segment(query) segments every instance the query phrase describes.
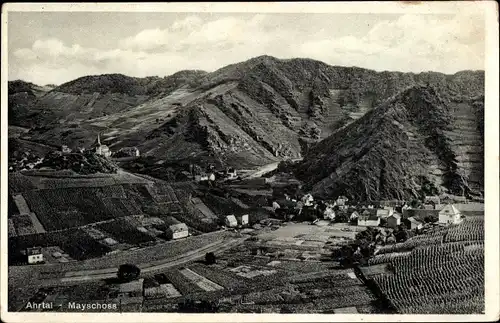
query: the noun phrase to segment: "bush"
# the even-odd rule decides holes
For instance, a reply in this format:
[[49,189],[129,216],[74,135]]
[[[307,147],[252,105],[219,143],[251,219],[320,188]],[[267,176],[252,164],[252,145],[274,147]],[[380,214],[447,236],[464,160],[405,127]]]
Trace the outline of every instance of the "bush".
[[135,280],[139,277],[140,273],[140,267],[139,269],[136,265],[130,264],[124,264],[119,267],[119,269],[117,275],[119,280],[122,281],[127,282]]
[[216,263],[216,257],[214,253],[212,252],[210,252],[205,254],[205,261],[207,265],[211,265]]

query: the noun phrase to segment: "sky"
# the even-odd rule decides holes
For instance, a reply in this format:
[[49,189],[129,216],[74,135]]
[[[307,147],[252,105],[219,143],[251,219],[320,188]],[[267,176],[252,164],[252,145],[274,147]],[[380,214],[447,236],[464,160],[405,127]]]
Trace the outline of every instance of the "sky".
[[484,70],[485,40],[484,16],[464,13],[450,14],[375,14],[329,13],[320,14],[304,13],[205,13],[191,12],[183,13],[161,12],[8,12],[8,80],[22,79],[39,85],[59,84],[87,75],[118,73],[136,77],[153,76],[167,76],[181,70],[194,69],[210,71],[260,55],[268,55],[280,58],[310,58],[319,60],[331,65],[356,66],[381,71],[421,72],[433,71],[451,74],[465,69]]

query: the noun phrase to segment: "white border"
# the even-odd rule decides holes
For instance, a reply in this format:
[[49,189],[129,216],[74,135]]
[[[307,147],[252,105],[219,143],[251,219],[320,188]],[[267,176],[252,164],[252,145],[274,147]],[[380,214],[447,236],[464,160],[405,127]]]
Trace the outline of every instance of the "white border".
[[[164,322],[336,322],[371,321],[375,322],[460,321],[494,321],[500,319],[499,268],[499,158],[498,143],[499,101],[498,94],[499,84],[498,73],[499,69],[498,34],[498,9],[496,1],[481,1],[401,2],[346,2],[324,3],[315,2],[273,3],[92,3],[11,3],[2,5],[1,88],[1,194],[1,251],[1,320],[7,322]],[[8,76],[7,63],[7,15],[9,11],[35,11],[154,12],[181,12],[298,13],[454,13],[460,11],[484,13],[485,17],[486,38],[485,67],[485,197],[486,206],[485,231],[486,306],[484,315],[392,315],[346,314],[207,314],[147,313],[98,314],[92,313],[29,313],[7,312],[7,203],[7,176],[8,172],[7,153],[8,124],[7,115],[7,82]]]

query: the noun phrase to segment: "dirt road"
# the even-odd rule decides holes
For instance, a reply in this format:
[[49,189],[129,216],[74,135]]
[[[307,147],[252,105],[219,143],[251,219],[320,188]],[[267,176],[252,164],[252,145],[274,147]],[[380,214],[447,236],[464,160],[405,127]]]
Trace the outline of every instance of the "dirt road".
[[[230,240],[218,241],[210,244],[203,247],[175,257],[147,263],[138,264],[138,267],[141,268],[141,273],[150,273],[167,269],[176,266],[204,257],[207,252],[221,253],[243,242],[247,238],[237,238]],[[65,273],[60,273],[65,276],[56,278],[46,279],[40,282],[42,286],[50,286],[67,283],[71,283],[89,281],[106,279],[116,277],[118,268],[114,267],[115,268],[109,268],[93,270],[75,271],[69,271]]]

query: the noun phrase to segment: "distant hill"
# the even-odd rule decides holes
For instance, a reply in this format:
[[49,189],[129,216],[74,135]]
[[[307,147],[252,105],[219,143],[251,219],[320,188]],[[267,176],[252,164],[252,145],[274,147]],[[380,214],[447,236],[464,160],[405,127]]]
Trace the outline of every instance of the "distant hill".
[[404,91],[366,114],[360,119],[318,143],[308,151],[303,160],[295,169],[297,175],[314,194],[326,197],[345,195],[358,200],[375,200],[389,198],[408,199],[424,194],[431,195],[447,192],[459,195],[476,195],[483,192],[483,140],[482,135],[483,119],[483,97],[464,99],[460,102],[451,102],[441,95],[435,87],[415,86]]
[[284,159],[301,157],[312,144],[333,134],[400,92],[415,86],[433,86],[446,105],[465,104],[469,107],[462,109],[467,114],[473,110],[471,99],[484,95],[484,71],[465,71],[450,75],[432,72],[424,73],[377,72],[361,68],[332,66],[310,59],[279,59],[268,56],[260,56],[241,63],[230,65],[210,73],[198,71],[183,71],[167,77],[133,78],[118,74],[89,76],[63,84],[35,100],[31,124],[37,125],[29,134],[35,140],[56,145],[66,144],[73,148],[90,145],[100,131],[103,139],[112,150],[127,146],[137,146],[143,154],[170,161],[216,162],[243,167],[266,164]]
[[50,111],[38,111],[35,107],[39,98],[48,92],[52,88],[44,86],[39,86],[31,83],[18,80],[8,82],[8,109],[9,125],[12,125],[24,127],[30,127],[38,123],[42,123],[51,118],[48,114],[50,114]]

